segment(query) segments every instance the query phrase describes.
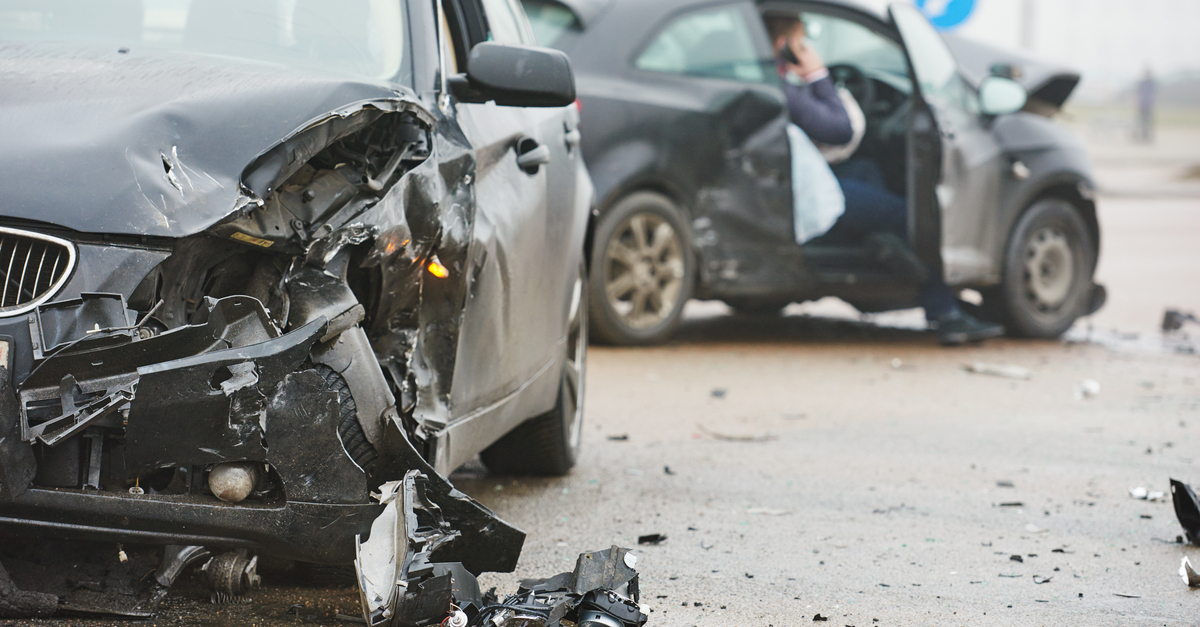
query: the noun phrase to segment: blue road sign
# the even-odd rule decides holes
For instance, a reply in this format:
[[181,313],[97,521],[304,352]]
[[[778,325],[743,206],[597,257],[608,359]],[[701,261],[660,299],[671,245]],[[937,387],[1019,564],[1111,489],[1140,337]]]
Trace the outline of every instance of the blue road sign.
[[971,15],[976,7],[976,0],[915,0],[917,7],[925,13],[935,27],[941,30],[950,30],[962,25]]

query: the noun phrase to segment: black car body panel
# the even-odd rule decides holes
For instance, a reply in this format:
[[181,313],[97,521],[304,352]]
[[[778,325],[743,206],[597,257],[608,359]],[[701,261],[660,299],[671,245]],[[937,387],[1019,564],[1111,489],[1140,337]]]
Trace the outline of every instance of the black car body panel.
[[[867,138],[857,154],[882,161],[889,190],[909,197],[910,241],[919,256],[954,288],[990,289],[1000,284],[1009,232],[1033,201],[1049,197],[1066,199],[1084,216],[1096,243],[1100,233],[1091,197],[1091,169],[1078,140],[1048,119],[1069,95],[1079,75],[970,42],[951,40],[964,72],[964,89],[973,97],[980,81],[990,73],[1007,72],[1032,92],[1027,111],[991,116],[969,111],[948,114],[915,92],[906,44],[891,17],[841,0],[778,0],[707,2],[692,0],[623,1],[529,0],[540,3],[555,2],[576,12],[579,27],[562,34],[552,45],[570,54],[576,66],[583,113],[584,154],[595,183],[601,215],[632,192],[653,191],[674,201],[691,231],[683,234],[696,260],[695,296],[745,302],[748,297],[775,304],[837,295],[865,312],[915,306],[919,286],[872,261],[870,251],[828,245],[818,240],[799,247],[793,239],[789,150],[782,131],[786,123],[781,90],[772,81],[773,57],[760,22],[747,24],[749,40],[766,70],[762,81],[638,69],[636,59],[673,20],[697,12],[725,8],[752,17],[768,11],[800,12],[853,25],[895,48],[895,73],[873,70],[877,109],[868,111]],[[884,67],[877,54],[869,62]]]
[[[7,342],[0,387],[0,533],[251,549],[309,562],[348,563],[383,507],[369,496],[380,484],[418,474],[425,499],[439,507],[445,537],[430,549],[434,561],[461,562],[470,572],[513,570],[525,535],[449,485],[443,476],[527,420],[556,408],[566,367],[564,353],[593,190],[569,137],[576,121],[569,68],[536,97],[551,108],[528,109],[456,102],[447,88],[435,3],[397,1],[407,32],[396,77],[386,80],[150,45],[0,41],[0,133],[8,140],[0,152],[0,185],[8,192],[0,211],[0,248],[11,286],[0,298],[0,339]],[[252,477],[246,493],[222,502],[210,482],[219,467],[243,469]],[[368,3],[302,2],[297,7],[353,16]],[[487,34],[487,22],[472,0],[445,0],[446,10],[475,6],[475,31]],[[531,59],[558,63],[561,52],[516,49]],[[41,11],[38,5],[14,1],[0,10]],[[519,161],[533,143],[544,161]],[[454,45],[473,46],[464,24]]]

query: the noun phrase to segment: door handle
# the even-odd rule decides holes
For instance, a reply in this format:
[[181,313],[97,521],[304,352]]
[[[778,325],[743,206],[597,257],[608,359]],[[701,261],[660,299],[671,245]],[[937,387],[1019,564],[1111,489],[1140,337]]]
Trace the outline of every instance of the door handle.
[[581,132],[576,128],[565,133],[564,140],[568,148],[576,148],[581,142],[582,137]]
[[526,138],[519,141],[517,147],[517,165],[521,170],[530,175],[536,174],[542,165],[549,163],[551,159],[551,154],[549,148],[540,144],[535,140],[530,138]]

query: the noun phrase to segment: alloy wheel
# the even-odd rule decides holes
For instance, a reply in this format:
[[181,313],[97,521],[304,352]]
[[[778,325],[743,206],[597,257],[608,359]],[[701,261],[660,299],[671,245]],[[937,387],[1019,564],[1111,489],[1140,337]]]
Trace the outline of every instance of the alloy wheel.
[[637,329],[646,329],[662,323],[671,315],[683,290],[684,270],[684,249],[679,235],[669,222],[660,216],[651,213],[639,212],[629,216],[614,231],[607,244],[603,266],[605,295],[613,310],[627,326]]

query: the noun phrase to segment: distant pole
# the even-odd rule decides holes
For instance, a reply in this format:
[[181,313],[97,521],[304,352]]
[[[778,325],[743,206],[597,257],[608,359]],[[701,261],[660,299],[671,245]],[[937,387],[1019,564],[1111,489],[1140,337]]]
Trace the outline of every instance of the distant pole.
[[1022,0],[1021,30],[1021,45],[1023,50],[1027,52],[1032,52],[1034,47],[1035,9],[1034,0]]

